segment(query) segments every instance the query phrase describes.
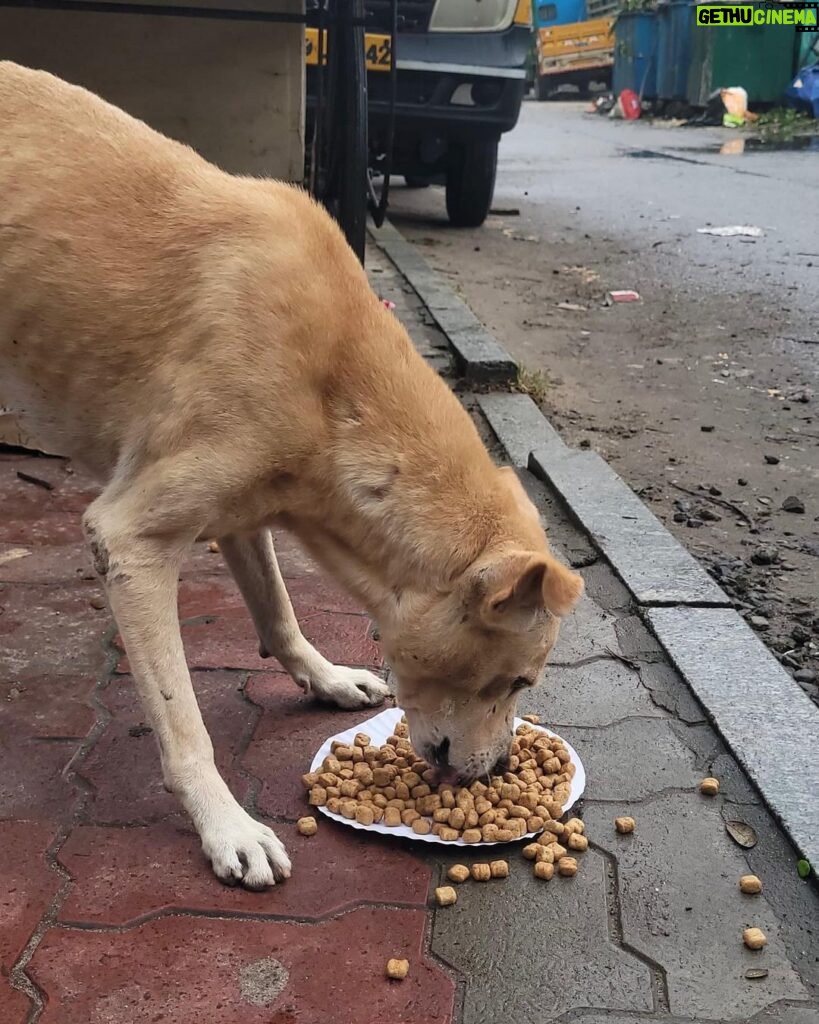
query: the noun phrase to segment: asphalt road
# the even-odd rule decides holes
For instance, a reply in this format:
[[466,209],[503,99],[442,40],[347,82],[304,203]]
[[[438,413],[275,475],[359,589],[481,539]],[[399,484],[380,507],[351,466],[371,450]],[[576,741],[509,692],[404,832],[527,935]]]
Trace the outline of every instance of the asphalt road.
[[[446,222],[442,189],[396,190],[391,199],[393,220],[452,284],[526,370],[526,380],[550,418],[571,443],[598,450],[719,578],[790,670],[808,675],[804,686],[819,700],[814,673],[819,667],[819,425],[816,413],[819,387],[819,138],[800,148],[755,149],[746,132],[618,122],[585,113],[585,104],[526,102],[518,127],[503,140],[493,214],[480,230],[453,230]],[[735,225],[759,227],[759,238],[725,238],[699,234],[698,227]],[[612,289],[636,289],[642,301],[607,307],[605,294]],[[805,512],[787,512],[782,505],[795,497]],[[725,142],[744,153],[723,154]]]

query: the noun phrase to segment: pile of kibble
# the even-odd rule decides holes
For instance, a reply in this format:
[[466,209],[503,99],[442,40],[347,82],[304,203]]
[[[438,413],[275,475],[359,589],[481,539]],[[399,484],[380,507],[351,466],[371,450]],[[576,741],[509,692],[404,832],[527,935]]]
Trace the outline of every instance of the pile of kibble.
[[562,817],[576,769],[562,740],[546,733],[527,721],[518,728],[510,749],[508,771],[502,776],[489,777],[462,788],[445,785],[435,786],[436,771],[416,754],[410,743],[406,721],[402,718],[383,746],[373,746],[368,735],[359,732],[350,745],[334,741],[319,770],[302,776],[311,806],[321,807],[366,826],[378,822],[388,827],[408,826],[418,835],[434,834],[447,843],[461,838],[466,843],[514,841],[529,833],[539,833]]

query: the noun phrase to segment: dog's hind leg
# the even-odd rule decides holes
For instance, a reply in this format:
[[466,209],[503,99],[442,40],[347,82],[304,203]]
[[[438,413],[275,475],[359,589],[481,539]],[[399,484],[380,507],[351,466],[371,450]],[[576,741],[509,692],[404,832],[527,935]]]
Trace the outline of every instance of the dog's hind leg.
[[145,473],[125,487],[112,485],[87,509],[83,523],[98,572],[105,584],[108,598],[122,636],[136,685],[158,742],[166,787],[177,795],[201,837],[203,850],[218,877],[233,885],[237,880],[249,888],[260,889],[290,875],[290,864],[285,849],[271,829],[251,817],[236,801],[215,766],[212,744],[201,717],[184,656],[177,611],[177,584],[181,560],[196,536],[197,528],[185,526],[184,499]]
[[235,535],[219,538],[220,548],[250,610],[260,641],[260,653],[264,656],[274,655],[303,690],[319,699],[347,709],[379,705],[390,692],[384,681],[367,671],[332,665],[302,635],[277,562],[270,531],[265,529],[249,535]]

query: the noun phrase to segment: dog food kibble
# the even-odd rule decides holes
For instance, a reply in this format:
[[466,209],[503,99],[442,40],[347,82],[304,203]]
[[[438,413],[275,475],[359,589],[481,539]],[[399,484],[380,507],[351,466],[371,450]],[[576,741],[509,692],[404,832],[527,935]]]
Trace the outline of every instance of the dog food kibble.
[[398,959],[392,958],[387,961],[386,970],[386,976],[391,979],[398,980],[402,980],[407,977],[409,970],[409,961],[405,959]]
[[488,881],[491,877],[491,871],[489,863],[476,863],[472,865],[471,871],[472,877],[475,881]]
[[530,714],[522,716],[523,720],[532,724],[538,724],[540,721],[540,716],[536,714]]
[[634,831],[636,824],[635,819],[628,817],[620,817],[615,819],[615,827],[618,833],[624,834],[628,834]]
[[491,878],[507,878],[509,875],[509,867],[508,862],[501,860],[496,860],[489,863]]
[[586,836],[578,833],[573,833],[568,836],[567,845],[569,849],[582,852],[588,849],[588,840]]
[[762,930],[755,927],[750,927],[743,930],[743,942],[749,949],[756,950],[763,948],[767,943],[767,938]]
[[364,804],[359,804],[355,810],[355,819],[357,823],[367,826],[373,824],[374,820],[374,812],[373,808]]
[[447,878],[451,881],[458,883],[461,883],[467,880],[470,876],[470,870],[466,865],[460,864],[455,864],[447,871]]
[[708,796],[713,796],[718,794],[720,789],[720,782],[715,778],[709,777],[702,780],[699,787],[701,793]]
[[544,861],[537,861],[534,866],[533,871],[535,877],[544,880],[552,880],[554,873],[554,864]]
[[[318,768],[301,776],[310,804],[366,826],[380,823],[389,828],[408,827],[418,836],[434,835],[443,842],[461,841],[465,844],[510,842],[538,832],[538,843],[555,842],[560,836],[564,844],[554,851],[556,861],[567,853],[565,846],[570,837],[579,837],[569,848],[573,850],[585,849],[583,822],[575,817],[564,825],[559,821],[571,792],[571,782],[576,769],[562,740],[537,728],[538,716],[531,715],[516,729],[509,753],[508,769],[502,776],[486,777],[462,788],[437,783],[437,771],[413,750],[406,721],[398,721],[384,744],[375,747],[370,736],[360,731],[350,740],[335,740]],[[538,853],[528,845],[526,856],[534,860]]]
[[557,869],[559,874],[570,877],[576,874],[578,867],[577,861],[575,858],[564,856],[559,859],[557,863]]
[[311,816],[306,816],[301,818],[297,822],[297,829],[299,833],[305,836],[312,836],[316,834],[317,830],[317,823],[315,818]]
[[762,892],[762,881],[755,875],[751,874],[742,876],[739,881],[739,887],[742,893],[749,894],[758,894]]
[[542,848],[540,844],[536,843],[532,843],[523,847],[522,852],[524,858],[531,860],[535,860],[538,854],[538,851]]
[[435,899],[439,906],[443,907],[453,905],[457,900],[457,894],[454,888],[450,886],[444,886],[435,888]]

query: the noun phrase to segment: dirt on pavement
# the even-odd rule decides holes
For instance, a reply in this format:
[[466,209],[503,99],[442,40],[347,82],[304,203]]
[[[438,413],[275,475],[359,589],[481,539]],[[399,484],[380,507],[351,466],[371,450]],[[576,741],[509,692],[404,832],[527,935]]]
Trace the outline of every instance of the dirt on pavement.
[[[434,189],[395,198],[393,222],[413,241],[524,368],[523,382],[570,445],[599,451],[736,601],[738,608],[809,695],[818,701],[819,639],[819,418],[810,373],[804,372],[804,359],[815,338],[795,338],[789,308],[759,294],[733,295],[725,280],[714,279],[713,287],[676,279],[659,246],[638,245],[560,224],[560,245],[544,244],[542,223],[527,215],[524,199],[518,214],[500,212],[475,231],[452,231],[439,217]],[[639,287],[640,302],[605,305],[608,291]]]

